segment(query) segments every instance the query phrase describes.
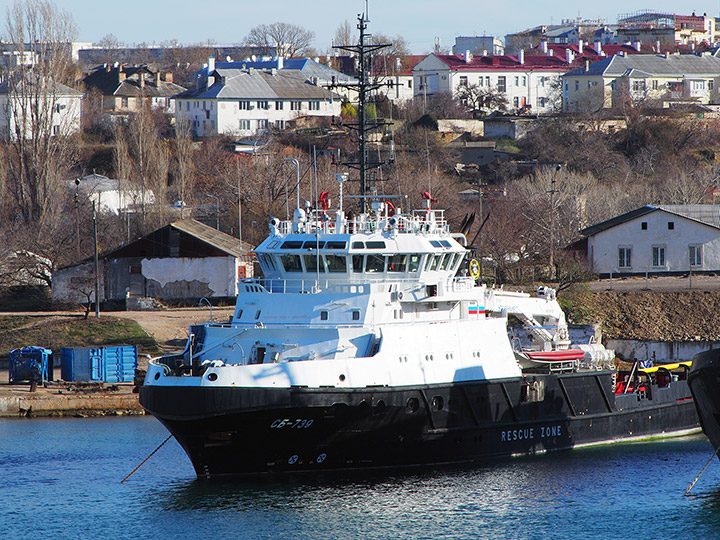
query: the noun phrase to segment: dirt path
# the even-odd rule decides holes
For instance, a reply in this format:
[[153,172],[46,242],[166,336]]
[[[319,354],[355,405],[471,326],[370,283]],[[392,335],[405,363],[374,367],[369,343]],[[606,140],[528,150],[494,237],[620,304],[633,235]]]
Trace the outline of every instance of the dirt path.
[[[211,311],[207,308],[186,308],[157,311],[127,311],[105,312],[105,314],[120,318],[126,318],[134,320],[149,334],[154,337],[163,353],[180,352],[184,346],[188,337],[188,329],[190,325],[211,321]],[[228,321],[233,313],[233,307],[213,307],[212,312],[212,320],[217,321]]]

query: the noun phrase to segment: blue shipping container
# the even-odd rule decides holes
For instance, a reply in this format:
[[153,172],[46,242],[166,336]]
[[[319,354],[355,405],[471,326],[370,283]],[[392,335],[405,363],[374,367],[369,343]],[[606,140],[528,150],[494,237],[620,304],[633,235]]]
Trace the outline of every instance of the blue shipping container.
[[53,354],[51,350],[44,348],[31,346],[20,349],[12,349],[9,354],[9,381],[12,383],[22,381],[35,381],[44,384],[50,379],[48,370],[52,370],[53,362]]
[[137,346],[114,346],[113,347],[91,348],[69,348],[65,347],[61,349],[61,376],[64,381],[87,382],[107,382],[111,383],[126,382],[133,382],[137,361]]

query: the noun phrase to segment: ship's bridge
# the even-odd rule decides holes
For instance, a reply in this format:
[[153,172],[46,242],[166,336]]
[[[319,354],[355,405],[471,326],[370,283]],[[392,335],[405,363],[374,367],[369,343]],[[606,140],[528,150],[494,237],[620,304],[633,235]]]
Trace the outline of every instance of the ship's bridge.
[[348,219],[340,210],[333,221],[324,211],[312,211],[309,220],[304,211],[296,209],[293,221],[271,220],[270,236],[254,251],[267,280],[283,280],[285,291],[289,282],[343,282],[348,283],[408,281],[436,282],[450,280],[457,272],[465,256],[464,236],[450,234],[442,210],[416,210],[412,215],[390,214],[381,205],[379,211]]

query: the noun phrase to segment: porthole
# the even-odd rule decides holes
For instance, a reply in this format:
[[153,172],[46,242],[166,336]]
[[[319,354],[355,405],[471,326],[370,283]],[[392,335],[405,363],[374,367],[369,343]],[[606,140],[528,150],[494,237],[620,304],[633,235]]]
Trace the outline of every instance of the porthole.
[[208,374],[207,379],[210,381],[215,381],[219,378],[218,377],[217,373],[213,372],[212,372]]
[[376,404],[373,411],[373,415],[381,415],[385,413],[386,411],[386,406],[384,401],[383,400],[379,400]]
[[339,377],[340,382],[345,381],[346,377],[344,374],[341,374]]
[[442,410],[444,405],[444,401],[442,397],[440,396],[434,396],[431,403],[434,409],[440,411],[438,410]]
[[414,398],[409,398],[407,402],[406,409],[408,412],[412,413],[416,412],[419,408],[419,401],[418,399],[413,397]]
[[161,376],[160,372],[156,372],[154,378],[155,380],[159,380],[160,376]]

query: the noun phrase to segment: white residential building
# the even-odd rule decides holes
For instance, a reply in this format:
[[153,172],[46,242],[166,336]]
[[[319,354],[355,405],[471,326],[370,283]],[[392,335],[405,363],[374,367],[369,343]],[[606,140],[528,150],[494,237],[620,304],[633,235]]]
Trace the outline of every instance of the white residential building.
[[553,111],[553,93],[557,91],[560,76],[569,69],[570,64],[555,56],[542,55],[526,56],[522,51],[516,56],[495,56],[487,55],[475,56],[469,53],[462,55],[441,55],[431,54],[417,64],[413,70],[413,84],[415,98],[425,99],[444,92],[456,96],[458,88],[463,85],[475,85],[479,87],[493,89],[506,95],[509,109],[527,109],[535,113],[545,113]]
[[339,96],[309,80],[302,70],[284,69],[257,69],[250,67],[241,67],[242,63],[233,62],[231,67],[224,67],[222,62],[216,66],[212,60],[206,69],[199,71],[195,87],[175,96],[177,121],[187,120],[194,134],[200,138],[219,134],[242,137],[254,135],[272,128],[283,129],[287,122],[303,117],[334,117],[340,115],[341,100]]
[[[35,80],[29,88],[24,81],[5,80],[0,85],[0,139],[7,140],[19,137],[32,138],[33,125],[51,125],[52,135],[65,136],[80,131],[83,94],[64,85],[50,81],[42,81],[39,85]],[[47,115],[46,119],[32,120],[31,110],[36,100],[40,103],[36,110],[42,115]]]
[[713,205],[664,205],[660,206],[645,206],[582,230],[586,238],[588,262],[592,271],[602,275],[659,273],[714,272],[720,271],[720,207]]

